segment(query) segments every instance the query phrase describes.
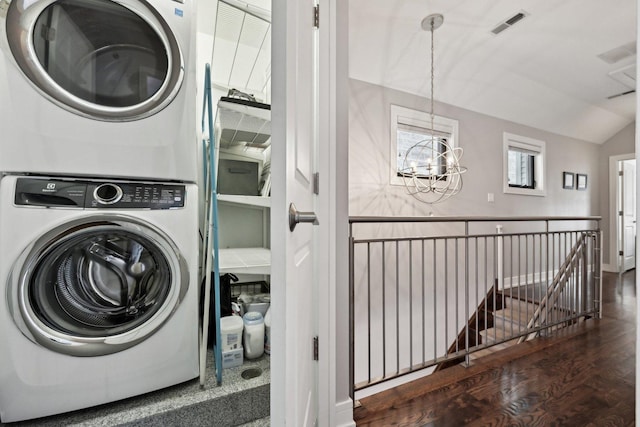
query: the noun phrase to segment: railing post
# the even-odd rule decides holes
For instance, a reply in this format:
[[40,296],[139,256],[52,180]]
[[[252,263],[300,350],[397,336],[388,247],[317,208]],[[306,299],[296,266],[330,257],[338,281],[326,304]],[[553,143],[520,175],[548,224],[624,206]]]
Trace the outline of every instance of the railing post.
[[603,308],[602,299],[602,256],[601,258],[602,250],[602,244],[603,240],[602,235],[602,231],[600,228],[600,221],[598,221],[598,225],[596,235],[595,259],[595,263],[596,271],[594,275],[594,284],[598,287],[597,292],[598,299],[597,303],[598,307],[597,308],[598,318],[602,320],[602,306]]
[[349,228],[349,394],[355,408],[356,402],[354,397],[355,393],[354,390],[355,386],[354,381],[355,377],[354,366],[354,356],[355,346],[354,337],[355,333],[354,306],[355,280],[354,273],[354,246],[353,223],[349,223]]
[[[503,290],[504,282],[503,284],[504,277],[504,273],[503,268],[504,258],[503,238],[499,236],[497,242],[497,270],[498,290]],[[503,234],[503,226],[499,223],[496,227],[496,233],[499,235]]]
[[581,303],[580,309],[583,313],[587,311],[586,297],[588,289],[589,278],[588,276],[589,270],[588,266],[589,260],[589,249],[588,234],[583,232],[582,236],[583,244],[583,253],[582,260],[583,264],[582,269],[582,279],[581,292],[582,294],[580,299]]

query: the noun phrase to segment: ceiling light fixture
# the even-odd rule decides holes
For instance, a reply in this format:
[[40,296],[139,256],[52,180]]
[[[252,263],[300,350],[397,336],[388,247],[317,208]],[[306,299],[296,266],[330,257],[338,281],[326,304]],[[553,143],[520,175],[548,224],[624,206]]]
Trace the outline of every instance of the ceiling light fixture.
[[462,175],[467,169],[458,163],[464,151],[459,147],[452,147],[450,138],[434,130],[434,31],[441,26],[444,20],[443,15],[439,14],[432,14],[423,19],[421,24],[422,29],[431,33],[430,120],[430,135],[407,150],[400,173],[403,178],[405,186],[410,194],[420,201],[431,204],[441,202],[458,193],[462,188]]

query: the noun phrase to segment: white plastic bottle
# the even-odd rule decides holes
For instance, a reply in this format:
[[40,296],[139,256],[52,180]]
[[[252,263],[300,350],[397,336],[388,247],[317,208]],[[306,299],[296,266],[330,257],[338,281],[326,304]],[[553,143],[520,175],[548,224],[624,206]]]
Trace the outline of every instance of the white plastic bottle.
[[270,308],[269,308],[266,313],[264,318],[265,330],[264,352],[267,354],[270,354],[270,348],[271,346],[270,339],[271,319]]
[[254,359],[260,357],[264,352],[264,348],[265,328],[264,319],[261,313],[257,312],[248,312],[243,316],[244,326],[244,348],[246,359]]

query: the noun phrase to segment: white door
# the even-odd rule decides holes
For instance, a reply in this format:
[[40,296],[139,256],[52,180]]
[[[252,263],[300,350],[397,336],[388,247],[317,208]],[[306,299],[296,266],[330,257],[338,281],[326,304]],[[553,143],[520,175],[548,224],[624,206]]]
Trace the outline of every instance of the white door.
[[622,166],[621,207],[621,228],[622,232],[621,234],[622,262],[623,272],[635,268],[635,256],[636,250],[635,246],[636,240],[636,190],[635,186],[636,178],[636,164],[635,159],[621,162]]
[[272,331],[271,424],[279,426],[314,426],[318,415],[317,364],[313,356],[313,339],[317,334],[318,301],[317,296],[317,241],[320,228],[308,223],[298,224],[292,232],[289,226],[289,207],[292,202],[300,211],[315,212],[317,203],[314,191],[314,175],[316,171],[317,139],[317,53],[318,31],[314,26],[314,0],[273,1],[272,92],[272,235]]

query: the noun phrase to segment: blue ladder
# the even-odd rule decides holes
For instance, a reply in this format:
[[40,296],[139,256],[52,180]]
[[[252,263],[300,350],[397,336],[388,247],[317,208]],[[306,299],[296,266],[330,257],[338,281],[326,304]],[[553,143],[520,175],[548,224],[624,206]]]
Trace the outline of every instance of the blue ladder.
[[[213,271],[215,301],[214,305],[216,341],[214,345],[215,368],[218,386],[222,384],[222,361],[220,319],[220,292],[218,220],[217,181],[215,139],[213,122],[212,99],[210,77],[210,64],[205,64],[205,73],[203,109],[201,129],[203,136],[203,168],[205,188],[205,197],[210,197],[210,203],[206,212],[206,229],[204,230],[203,251],[205,255],[203,262],[204,275],[205,279],[203,321],[200,354],[200,385],[204,386],[205,378],[207,339],[209,325],[211,278]],[[207,148],[206,125],[210,134],[209,143]],[[211,265],[213,261],[213,269]]]

